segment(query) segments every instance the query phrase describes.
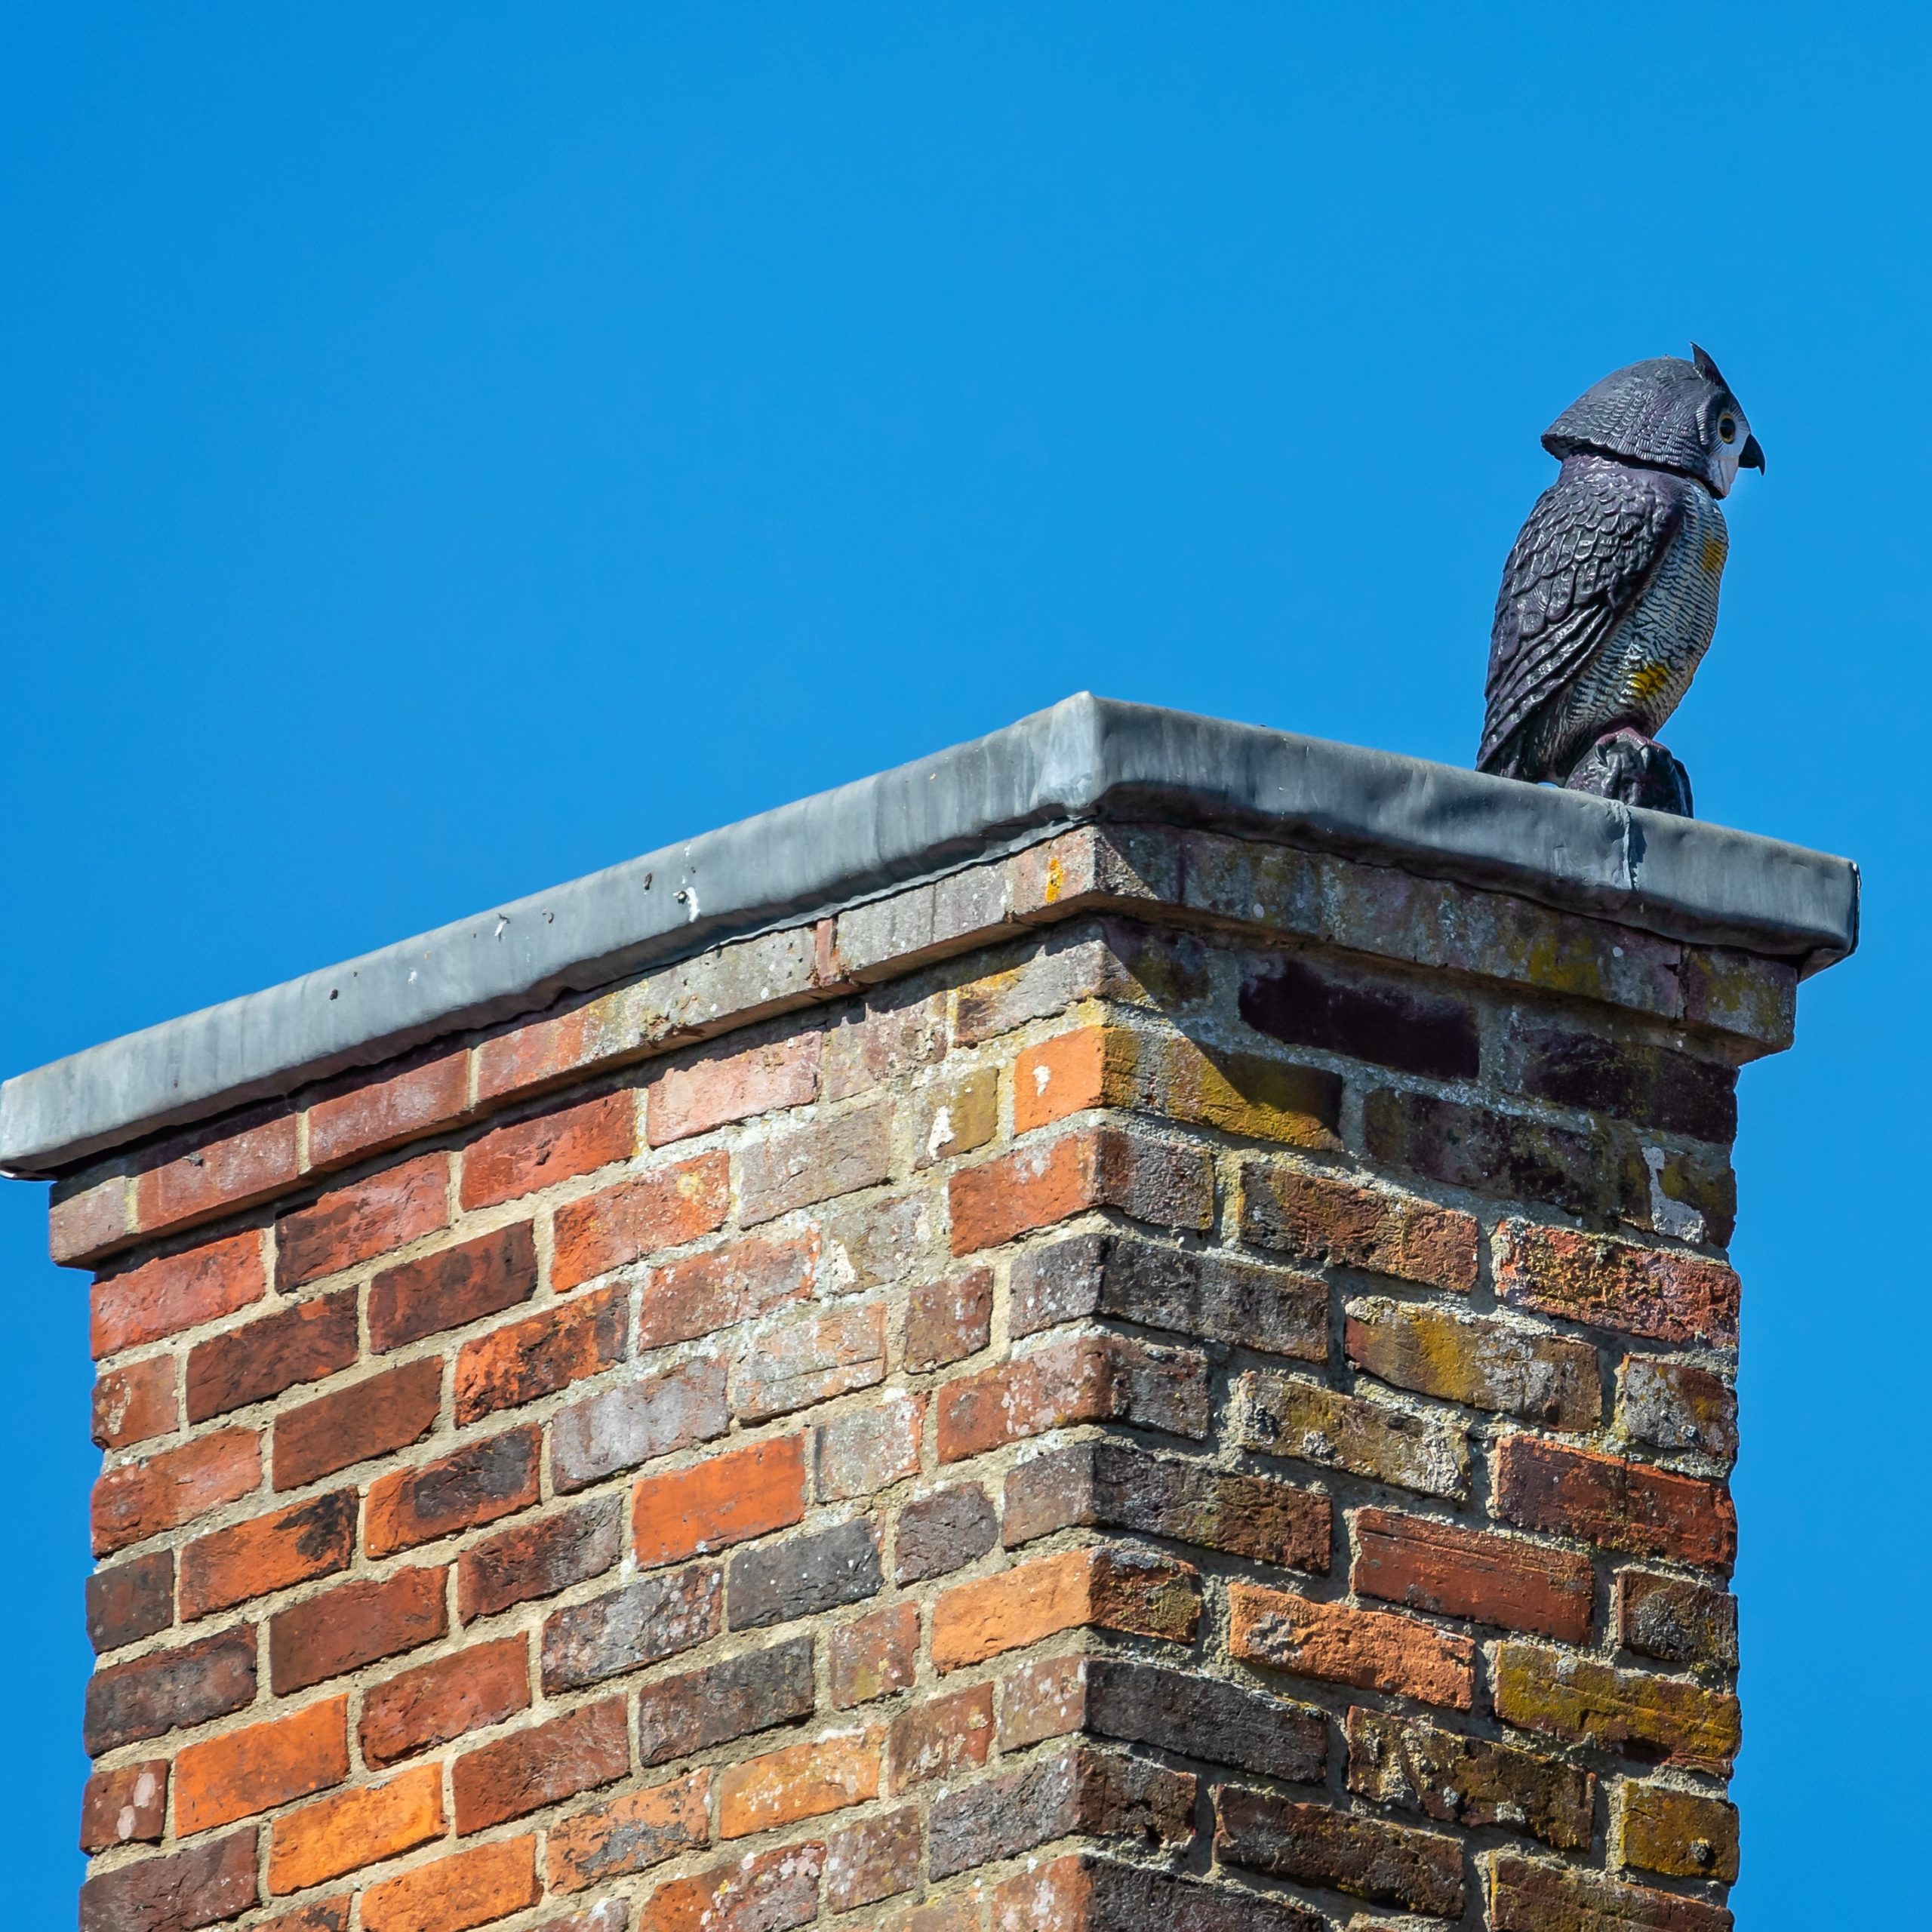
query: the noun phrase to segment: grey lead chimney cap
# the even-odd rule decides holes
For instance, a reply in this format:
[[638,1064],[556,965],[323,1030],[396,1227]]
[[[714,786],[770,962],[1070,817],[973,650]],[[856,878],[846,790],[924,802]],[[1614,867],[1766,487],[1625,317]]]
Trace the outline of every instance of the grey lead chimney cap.
[[562,993],[592,989],[733,937],[798,922],[1013,848],[1080,820],[1150,819],[1254,832],[1432,876],[1500,889],[1681,940],[1739,946],[1814,971],[1850,953],[1857,942],[1859,875],[1850,862],[1761,837],[1417,759],[1081,694],[973,742],[756,816],[350,961],[112,1041],[9,1079],[0,1088],[0,1169],[45,1177],[168,1128],[213,1116],[455,1032],[540,1011]]

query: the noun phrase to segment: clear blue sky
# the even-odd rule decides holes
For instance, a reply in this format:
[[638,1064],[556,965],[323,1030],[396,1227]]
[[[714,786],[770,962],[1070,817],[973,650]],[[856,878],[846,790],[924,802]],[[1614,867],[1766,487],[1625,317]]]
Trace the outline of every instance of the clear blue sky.
[[[1894,1908],[1924,1829],[1918,1782],[1890,1743],[1927,1724],[1925,1149],[1927,785],[1928,24],[1923,10],[1108,5],[146,7],[19,0],[0,13],[0,627],[6,659],[0,1068],[20,1069],[996,726],[1081,687],[1464,762],[1473,749],[1491,601],[1509,538],[1552,469],[1537,434],[1577,391],[1617,364],[1703,342],[1720,359],[1769,451],[1769,475],[1741,480],[1718,643],[1670,736],[1707,817],[1847,853],[1866,867],[1866,949],[1805,993],[1798,1052],[1746,1075],[1738,1258],[1747,1286],[1741,1504],[1746,1694],[1745,1932],[1819,1924],[1819,1906]],[[82,1280],[45,1263],[41,1189],[6,1186],[0,1209],[11,1299],[12,1669],[1,1761],[17,1923],[69,1922],[78,1786],[88,1383]]]

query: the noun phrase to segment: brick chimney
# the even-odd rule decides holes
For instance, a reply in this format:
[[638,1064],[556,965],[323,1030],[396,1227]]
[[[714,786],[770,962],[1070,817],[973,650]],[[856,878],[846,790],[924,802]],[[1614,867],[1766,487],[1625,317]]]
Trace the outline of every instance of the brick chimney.
[[1446,1923],[1509,1932],[1718,1932],[1739,1846],[1725,1783],[1740,1745],[1731,1500],[1740,1284],[1728,1266],[1737,1069],[1790,1042],[1798,983],[1854,944],[1857,880],[1849,864],[1763,839],[1392,756],[1081,697],[984,740],[15,1079],[0,1094],[0,1161],[54,1181],[55,1257],[91,1269],[101,1478],[94,1498],[84,1932],[1300,1932]]

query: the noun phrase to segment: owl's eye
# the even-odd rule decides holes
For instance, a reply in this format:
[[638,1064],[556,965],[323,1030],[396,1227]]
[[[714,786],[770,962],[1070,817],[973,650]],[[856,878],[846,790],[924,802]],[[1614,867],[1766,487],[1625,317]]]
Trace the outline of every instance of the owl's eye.
[[1735,441],[1738,427],[1736,418],[1727,414],[1721,417],[1718,425],[1719,433],[1723,441],[1727,444]]

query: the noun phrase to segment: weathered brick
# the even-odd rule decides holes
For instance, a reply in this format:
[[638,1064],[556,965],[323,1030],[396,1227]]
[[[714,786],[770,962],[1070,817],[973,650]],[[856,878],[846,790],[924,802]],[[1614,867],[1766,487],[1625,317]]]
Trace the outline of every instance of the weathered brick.
[[1307,1360],[1325,1361],[1328,1352],[1328,1292],[1324,1284],[1305,1275],[1229,1257],[1165,1247],[1128,1235],[1109,1232],[1079,1235],[1024,1249],[1013,1263],[1009,1327],[1015,1337],[1095,1314]]
[[1456,1838],[1337,1810],[1326,1805],[1287,1801],[1266,1793],[1229,1786],[1218,1793],[1215,1856],[1225,1863],[1435,1915],[1460,1917],[1464,1903],[1462,1844]]
[[475,1084],[479,1103],[540,1091],[574,1074],[585,1074],[621,1063],[649,1044],[638,1026],[638,986],[630,986],[584,1002],[546,1019],[523,1023],[479,1044],[475,1050]]
[[560,1293],[666,1248],[681,1246],[721,1226],[729,1212],[729,1158],[721,1152],[712,1152],[651,1171],[563,1206],[555,1212],[552,1284]]
[[743,1148],[739,1157],[740,1218],[748,1227],[790,1211],[888,1180],[892,1171],[893,1105],[882,1100],[846,1112],[775,1131],[765,1140]]
[[731,1626],[735,1630],[768,1627],[869,1597],[880,1588],[881,1575],[875,1531],[869,1519],[863,1518],[737,1553],[731,1560],[728,1574]]
[[623,1553],[623,1500],[608,1495],[577,1508],[546,1513],[533,1521],[517,1525],[464,1551],[458,1561],[458,1613],[466,1623],[519,1603],[540,1598],[610,1571]]
[[1212,1218],[1214,1186],[1211,1161],[1204,1149],[1166,1143],[1103,1125],[1066,1134],[1041,1145],[1029,1146],[953,1174],[949,1184],[952,1250],[956,1256],[974,1253],[1091,1209],[1112,1207],[1133,1219],[1176,1228],[1204,1229]]
[[550,1614],[543,1628],[540,1677],[546,1696],[589,1685],[678,1654],[715,1636],[721,1626],[721,1582],[715,1567],[702,1565],[638,1579],[617,1589]]
[[179,1407],[176,1390],[176,1362],[173,1355],[163,1355],[101,1373],[93,1391],[91,1438],[102,1448],[120,1448],[171,1432],[179,1426]]
[[1508,1413],[1559,1429],[1583,1430],[1595,1427],[1602,1413],[1597,1352],[1588,1343],[1517,1327],[1505,1322],[1469,1317],[1439,1306],[1365,1297],[1348,1304],[1345,1346],[1350,1361],[1375,1377],[1398,1387],[1479,1408]]
[[1300,1675],[1414,1697],[1423,1702],[1467,1710],[1473,1706],[1475,1645],[1469,1639],[1443,1632],[1398,1614],[1355,1609],[1340,1604],[1318,1602],[1238,1580],[1229,1586],[1230,1654],[1241,1661]]
[[251,1230],[106,1275],[95,1283],[91,1296],[91,1340],[96,1360],[160,1340],[234,1312],[262,1299],[267,1286],[261,1232]]
[[1784,1051],[1792,1043],[1798,972],[1792,964],[1728,949],[1687,946],[1680,969],[1683,1018],[1690,1024],[1713,1027],[1752,1042],[1757,1051]]
[[1398,1805],[1443,1823],[1472,1828],[1494,1826],[1532,1834],[1558,1849],[1588,1850],[1592,1839],[1594,1780],[1586,1770],[1512,1746],[1462,1736],[1415,1718],[1355,1708],[1347,1714],[1348,1789],[1377,1803]]
[[366,1932],[466,1932],[501,1919],[538,1902],[542,1890],[536,1871],[536,1838],[527,1836],[467,1848],[371,1887],[361,1896],[361,1922]]
[[1460,998],[1397,980],[1343,975],[1291,953],[1272,958],[1266,968],[1244,976],[1237,997],[1240,1017],[1258,1032],[1294,1046],[1316,1048],[1438,1080],[1474,1079],[1480,1069],[1478,1019],[1474,1008]]
[[341,1094],[316,1100],[307,1109],[308,1158],[312,1168],[321,1169],[387,1149],[454,1123],[468,1111],[469,1054],[462,1049],[376,1081],[364,1079]]
[[281,1697],[387,1657],[398,1655],[441,1637],[446,1629],[445,1569],[405,1569],[380,1580],[356,1580],[278,1611],[269,1623],[270,1680],[275,1693]]
[[48,1223],[50,1257],[58,1266],[91,1263],[126,1243],[134,1231],[132,1182],[126,1174],[115,1174],[90,1183],[85,1174],[56,1183],[50,1199]]
[[801,1521],[806,1508],[804,1438],[795,1435],[759,1442],[681,1469],[640,1479],[633,1491],[633,1542],[638,1562],[646,1566],[666,1564],[764,1534]]
[[526,1727],[457,1757],[451,1772],[456,1829],[463,1836],[527,1814],[623,1777],[630,1767],[625,1702],[620,1696],[580,1708],[561,1717]]
[[1257,1370],[1239,1377],[1236,1386],[1237,1438],[1244,1447],[1278,1456],[1292,1457],[1427,1494],[1460,1498],[1469,1494],[1469,1456],[1466,1432],[1454,1423],[1424,1419],[1383,1402],[1343,1394],[1303,1378]]
[[1735,1457],[1738,1445],[1736,1392],[1724,1378],[1694,1364],[1659,1361],[1650,1357],[1630,1356],[1619,1367],[1617,1423],[1625,1437],[1657,1450],[1694,1451],[1727,1463]]
[[163,1837],[166,1817],[170,1767],[166,1759],[157,1759],[94,1773],[88,1780],[83,1795],[80,1844],[83,1851],[97,1852],[132,1843],[158,1844]]
[[378,1770],[475,1730],[502,1721],[530,1706],[528,1641],[521,1635],[468,1648],[401,1672],[365,1690],[358,1734],[361,1756],[368,1764]]
[[943,994],[907,998],[897,989],[888,988],[862,1002],[848,1002],[837,1009],[824,1036],[822,1068],[823,1095],[828,1102],[846,1099],[940,1061],[945,1057],[947,1032]]
[[1619,1642],[1638,1653],[1666,1662],[1718,1669],[1736,1669],[1739,1662],[1737,1599],[1721,1588],[1634,1569],[1619,1571],[1615,1592]]
[[1125,1545],[1069,1550],[1032,1560],[990,1577],[957,1584],[940,1595],[931,1611],[930,1652],[935,1669],[943,1672],[1035,1643],[1063,1630],[1094,1628],[1190,1641],[1199,1626],[1200,1578],[1192,1566]]
[[1206,1435],[1210,1406],[1206,1358],[1195,1351],[1160,1347],[1113,1334],[1079,1334],[1055,1339],[1031,1353],[946,1384],[937,1395],[937,1450],[941,1463],[962,1460],[1008,1443],[1075,1423],[1117,1420],[1198,1438]]
[[881,1302],[799,1314],[768,1328],[741,1358],[733,1377],[732,1401],[734,1414],[743,1422],[753,1423],[826,1401],[854,1389],[873,1386],[884,1379],[888,1310]]
[[173,1620],[174,1560],[173,1552],[161,1549],[99,1570],[90,1575],[86,1583],[86,1614],[89,1638],[97,1654],[117,1649],[166,1627]]
[[946,1260],[944,1195],[937,1180],[897,1192],[866,1192],[832,1201],[817,1210],[813,1224],[821,1242],[820,1291],[828,1297],[857,1295],[876,1287],[906,1286],[925,1280]]
[[1084,935],[1064,934],[1035,947],[1020,964],[983,976],[959,987],[952,995],[953,1039],[958,1046],[975,1045],[1011,1031],[1029,1021],[1053,1016],[1078,1001],[1108,992],[1121,974],[1106,943]]
[[1100,1735],[1177,1753],[1215,1765],[1231,1766],[1293,1782],[1320,1783],[1326,1774],[1327,1720],[1320,1711],[1285,1702],[1199,1674],[1117,1658],[1094,1657],[1084,1660],[1085,1727]]
[[91,1875],[81,1887],[79,1932],[191,1932],[234,1918],[258,1901],[255,1832],[247,1830],[172,1854],[127,1864]]
[[1740,1291],[1737,1275],[1724,1264],[1681,1252],[1647,1247],[1589,1233],[1505,1220],[1494,1237],[1493,1256],[1497,1294],[1506,1303],[1571,1320],[1672,1343],[1701,1343],[1728,1348],[1737,1343]]
[[1508,1724],[1597,1748],[1727,1773],[1741,1737],[1737,1699],[1691,1681],[1622,1670],[1567,1653],[1513,1641],[1497,1646],[1492,1669],[1492,1694],[1497,1714]]
[[464,1209],[475,1210],[514,1199],[559,1182],[588,1174],[632,1155],[637,1146],[636,1096],[623,1089],[497,1128],[474,1142],[463,1152],[460,1198]]
[[989,1340],[993,1284],[991,1270],[976,1267],[912,1287],[908,1300],[903,1352],[904,1366],[909,1373],[927,1371],[966,1358],[987,1346]]
[[175,1763],[174,1780],[175,1831],[183,1837],[260,1813],[341,1783],[349,1774],[346,1697],[334,1697],[294,1713],[184,1747]]
[[708,1336],[809,1297],[817,1284],[820,1245],[814,1232],[802,1235],[751,1236],[651,1269],[645,1277],[640,1301],[637,1345],[639,1352]]
[[977,1484],[962,1484],[940,1490],[906,1503],[898,1513],[895,1542],[895,1581],[904,1584],[948,1574],[983,1555],[999,1541],[999,1522],[990,1499]]
[[824,1874],[825,1907],[830,1914],[848,1911],[912,1889],[918,1882],[922,1839],[917,1807],[908,1806],[828,1834]]
[[144,1233],[162,1231],[235,1211],[270,1197],[294,1185],[299,1177],[297,1116],[286,1112],[214,1138],[202,1140],[189,1152],[148,1168],[135,1177],[137,1223]]
[[500,1518],[537,1500],[541,1431],[531,1426],[482,1439],[420,1468],[398,1471],[371,1485],[363,1525],[365,1549],[371,1556],[383,1556]]
[[257,1489],[260,1481],[260,1441],[252,1429],[228,1429],[191,1440],[176,1448],[155,1452],[109,1469],[97,1481],[91,1503],[94,1554],[105,1555],[189,1521]]
[[645,1900],[642,1922],[654,1932],[788,1932],[817,1918],[825,1850],[820,1843],[780,1847],[746,1857],[661,1886]]
[[815,1703],[813,1638],[801,1636],[733,1656],[697,1670],[653,1681],[638,1693],[638,1746],[639,1762],[648,1767],[811,1715]]
[[1611,1809],[1611,1854],[1614,1863],[1667,1876],[1734,1882],[1739,1873],[1739,1826],[1737,1807],[1708,1794],[1624,1779],[1618,1784]]
[[874,1798],[878,1794],[882,1731],[875,1728],[834,1734],[729,1765],[719,1774],[718,1832],[721,1838],[738,1838],[823,1815]]
[[628,1315],[623,1291],[614,1287],[572,1298],[464,1344],[457,1355],[454,1380],[455,1420],[459,1428],[489,1414],[539,1399],[612,1365],[623,1357]]
[[352,1364],[358,1353],[356,1294],[352,1287],[296,1303],[197,1344],[188,1354],[186,1376],[186,1407],[189,1423],[199,1423],[283,1393],[302,1383],[321,1380]]
[[1660,1555],[1705,1567],[1729,1565],[1736,1554],[1736,1517],[1724,1487],[1612,1457],[1526,1437],[1512,1436],[1497,1450],[1494,1506],[1496,1515],[1522,1527],[1570,1535],[1603,1547],[1639,1555]]
[[657,1371],[626,1379],[561,1411],[551,1424],[552,1476],[560,1494],[579,1490],[618,1470],[630,1468],[724,1434],[730,1426],[725,1358],[716,1355],[692,1358]]
[[869,1702],[912,1684],[915,1672],[919,1632],[918,1607],[910,1602],[889,1605],[833,1627],[828,1647],[829,1687],[832,1706],[841,1709]]
[[440,1152],[422,1155],[325,1193],[312,1204],[283,1216],[276,1226],[276,1278],[284,1292],[369,1260],[448,1226],[449,1155]]
[[502,1311],[530,1298],[537,1285],[537,1263],[531,1225],[525,1221],[377,1273],[369,1290],[368,1312],[371,1346],[380,1353]]
[[579,1891],[612,1878],[648,1869],[683,1851],[709,1843],[709,1795],[712,1773],[702,1770],[640,1791],[626,1792],[568,1816],[550,1826],[546,1835],[546,1868],[552,1890],[568,1893]]
[[1500,1850],[1484,1854],[1489,1925],[1497,1932],[1569,1932],[1569,1927],[1606,1927],[1617,1932],[1731,1932],[1732,1917],[1727,1910],[1691,1897],[1638,1887],[1577,1868],[1523,1858],[1512,1852]]
[[822,1036],[815,1030],[776,1043],[724,1054],[712,1054],[688,1066],[668,1069],[651,1082],[646,1096],[648,1137],[651,1146],[660,1146],[762,1114],[808,1105],[817,1097]]
[[1004,1491],[1003,1540],[1009,1548],[1072,1524],[1127,1529],[1318,1573],[1328,1570],[1332,1530],[1330,1499],[1269,1477],[1223,1471],[1206,1464],[1152,1454],[1118,1442],[1088,1442],[1051,1451],[1019,1464],[1009,1473]]
[[277,1896],[298,1891],[409,1850],[443,1835],[441,1767],[431,1764],[406,1771],[384,1783],[355,1789],[321,1801],[277,1819],[271,1828],[269,1890]]
[[917,1171],[983,1146],[998,1133],[998,1080],[996,1071],[989,1066],[915,1089],[903,1103],[909,1139],[914,1151],[913,1168]]
[[1378,1509],[1362,1509],[1352,1516],[1355,1552],[1350,1586],[1357,1592],[1414,1608],[1533,1632],[1581,1646],[1589,1642],[1594,1595],[1594,1568],[1583,1554]]
[[126,1663],[98,1669],[86,1685],[84,1735],[86,1750],[93,1756],[227,1715],[252,1703],[256,1692],[256,1641],[254,1626],[242,1626],[174,1649],[153,1651]]
[[1330,1921],[1320,1914],[1287,1898],[1181,1878],[1159,1870],[1072,1854],[1042,1863],[1034,1863],[999,1883],[992,1893],[992,1932],[1097,1932],[1103,1927],[1119,1932],[1329,1932]]
[[922,1785],[952,1779],[964,1770],[985,1764],[993,1738],[993,1690],[991,1684],[980,1684],[963,1690],[928,1699],[898,1713],[887,1732],[890,1790],[895,1795]]
[[918,1471],[925,1398],[895,1391],[869,1408],[850,1411],[814,1429],[811,1435],[814,1495],[820,1503],[867,1497]]
[[1580,1109],[1615,1115],[1664,1132],[1726,1143],[1735,1137],[1737,1122],[1735,1068],[1665,1047],[1610,1039],[1563,1022],[1544,1021],[1518,1012],[1505,1033],[1499,1076],[1503,1083],[1524,1094]]
[[1051,1737],[1064,1736],[1081,1728],[1086,1721],[1086,1657],[1077,1655],[1051,1657],[1020,1664],[1000,1681],[997,1735],[1001,1752],[1012,1752]]
[[352,1897],[342,1894],[262,1921],[251,1932],[349,1932]]
[[1472,1291],[1477,1278],[1477,1225],[1472,1216],[1429,1202],[1272,1161],[1251,1158],[1241,1164],[1240,1231],[1249,1241],[1304,1257],[1465,1293]]
[[274,1423],[272,1459],[272,1485],[278,1491],[294,1488],[367,1460],[408,1446],[433,1429],[439,1411],[443,1365],[439,1358],[429,1357],[380,1373],[278,1414]]
[[186,1545],[180,1556],[180,1610],[185,1622],[259,1595],[346,1568],[352,1558],[358,1501],[352,1489],[331,1494],[211,1533]]

